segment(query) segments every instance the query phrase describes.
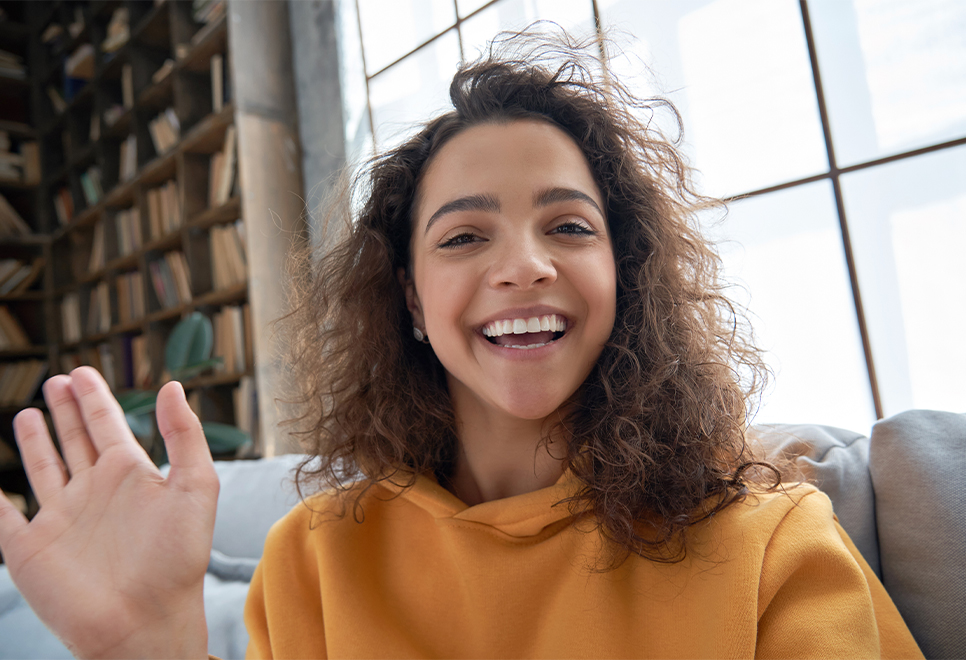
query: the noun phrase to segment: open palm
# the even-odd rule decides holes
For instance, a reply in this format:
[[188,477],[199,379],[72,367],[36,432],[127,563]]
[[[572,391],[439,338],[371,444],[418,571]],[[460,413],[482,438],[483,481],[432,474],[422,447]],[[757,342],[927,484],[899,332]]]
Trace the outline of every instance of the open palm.
[[42,508],[30,523],[4,498],[0,497],[0,547],[15,584],[37,614],[77,656],[89,657],[207,657],[207,643],[202,586],[213,534],[218,482],[200,424],[188,406],[179,383],[166,384],[158,394],[157,419],[173,467],[165,480],[132,436],[119,406],[97,370],[83,366],[67,376],[55,376],[43,388],[65,459],[61,461],[39,410],[23,410],[15,420],[15,431],[28,477]]

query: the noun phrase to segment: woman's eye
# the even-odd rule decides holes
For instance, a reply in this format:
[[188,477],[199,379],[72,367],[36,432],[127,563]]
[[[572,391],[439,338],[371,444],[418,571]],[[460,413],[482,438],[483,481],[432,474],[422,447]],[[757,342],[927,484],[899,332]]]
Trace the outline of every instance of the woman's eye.
[[471,233],[462,233],[451,237],[443,241],[439,245],[439,247],[444,248],[459,247],[473,243],[481,239],[476,235]]
[[595,235],[598,233],[583,223],[572,221],[559,225],[552,230],[552,233],[555,233],[569,235]]

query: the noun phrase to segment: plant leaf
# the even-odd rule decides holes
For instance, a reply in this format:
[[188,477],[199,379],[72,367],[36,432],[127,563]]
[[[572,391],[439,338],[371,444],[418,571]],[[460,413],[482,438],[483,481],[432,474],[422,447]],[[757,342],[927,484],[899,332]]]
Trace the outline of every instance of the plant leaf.
[[200,363],[210,358],[213,345],[213,329],[210,319],[202,313],[195,311],[183,319],[174,327],[165,347],[165,365],[168,371],[173,375],[183,370],[188,365]]
[[132,390],[123,393],[117,397],[118,402],[125,414],[135,416],[154,411],[156,407],[157,392],[150,390]]
[[152,437],[154,430],[152,416],[148,414],[135,414],[129,413],[124,416],[132,432],[137,438],[148,438]]
[[214,422],[202,422],[202,427],[204,431],[206,439],[213,454],[221,454],[235,451],[244,444],[251,441],[250,434],[230,425]]
[[186,381],[198,375],[202,372],[223,362],[223,357],[216,357],[200,362],[187,365],[175,372],[171,372],[172,379],[180,381]]

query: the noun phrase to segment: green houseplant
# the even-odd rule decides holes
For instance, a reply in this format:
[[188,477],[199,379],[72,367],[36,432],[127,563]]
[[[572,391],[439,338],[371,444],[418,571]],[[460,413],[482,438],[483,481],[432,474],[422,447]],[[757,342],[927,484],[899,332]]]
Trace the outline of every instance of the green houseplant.
[[[202,313],[195,311],[185,317],[174,327],[165,346],[165,368],[173,380],[184,382],[221,363],[221,358],[212,358],[213,340],[213,331],[210,319]],[[158,464],[166,461],[163,444],[154,442],[154,413],[156,406],[157,390],[128,390],[117,397],[132,432],[141,440],[148,442],[148,452]],[[202,425],[209,446],[213,454],[223,454],[236,451],[251,441],[250,434],[228,424],[204,421]]]

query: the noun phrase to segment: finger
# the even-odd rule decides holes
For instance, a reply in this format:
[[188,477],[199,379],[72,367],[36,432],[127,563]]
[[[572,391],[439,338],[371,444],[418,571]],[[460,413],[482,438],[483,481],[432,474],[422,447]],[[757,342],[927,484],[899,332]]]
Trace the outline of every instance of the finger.
[[13,426],[16,439],[27,475],[34,493],[41,505],[63,489],[68,479],[67,472],[50,436],[48,428],[42,412],[35,408],[22,410],[14,419]]
[[97,370],[87,365],[74,369],[71,373],[71,389],[78,404],[81,416],[94,448],[99,456],[112,449],[122,449],[135,450],[147,460],[146,455],[137,443],[126,421],[122,410],[103,378]]
[[169,478],[176,482],[183,479],[207,479],[215,476],[212,458],[199,420],[187,403],[182,385],[176,381],[171,381],[160,389],[157,400],[156,413],[159,430],[163,438],[171,468]]
[[51,414],[69,474],[74,475],[90,467],[97,461],[97,453],[89,437],[71,388],[71,377],[61,374],[50,379],[43,386],[44,396]]
[[8,551],[10,548],[9,543],[13,538],[26,529],[28,522],[26,518],[12,502],[0,491],[0,553],[3,554],[5,562],[9,563],[10,558]]

